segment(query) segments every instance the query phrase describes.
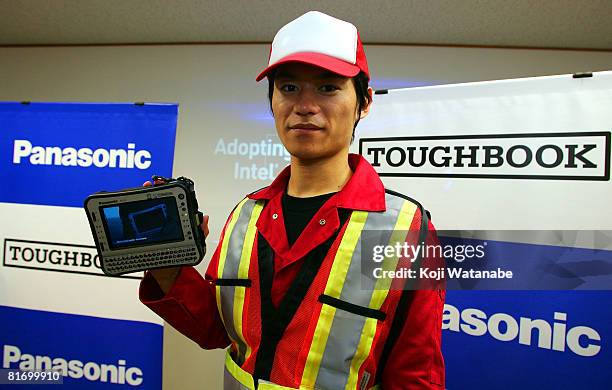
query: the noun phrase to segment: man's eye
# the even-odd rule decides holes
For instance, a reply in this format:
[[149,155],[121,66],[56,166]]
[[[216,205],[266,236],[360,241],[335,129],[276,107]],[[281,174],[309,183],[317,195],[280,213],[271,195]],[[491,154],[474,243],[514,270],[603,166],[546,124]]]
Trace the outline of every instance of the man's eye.
[[324,85],[320,87],[320,91],[328,93],[333,92],[340,89],[337,86],[329,84],[330,85]]
[[296,85],[288,84],[283,84],[285,85],[281,85],[280,90],[284,92],[293,92],[297,90],[297,86]]

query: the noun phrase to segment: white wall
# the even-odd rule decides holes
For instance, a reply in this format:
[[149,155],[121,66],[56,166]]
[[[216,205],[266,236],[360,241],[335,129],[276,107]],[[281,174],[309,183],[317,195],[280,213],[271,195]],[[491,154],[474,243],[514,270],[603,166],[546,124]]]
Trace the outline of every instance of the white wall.
[[[268,47],[264,45],[185,45],[169,46],[150,46],[55,47],[43,48],[0,48],[0,101],[25,101],[125,102],[140,101],[179,102],[180,108],[174,174],[192,177],[196,182],[201,206],[211,217],[211,238],[209,242],[209,254],[199,269],[203,272],[228,212],[243,195],[267,184],[269,180],[235,179],[235,163],[247,168],[254,163],[261,168],[273,164],[275,174],[286,162],[282,157],[237,158],[219,154],[219,139],[227,143],[234,139],[250,143],[277,142],[266,99],[266,83],[256,84],[254,77],[267,61]],[[394,46],[367,46],[374,88],[394,88],[428,84],[439,84],[604,70],[612,70],[612,52],[488,49]],[[164,389],[221,389],[222,351],[204,351],[167,325],[165,333],[164,358]],[[133,295],[127,299],[138,299],[135,290]]]

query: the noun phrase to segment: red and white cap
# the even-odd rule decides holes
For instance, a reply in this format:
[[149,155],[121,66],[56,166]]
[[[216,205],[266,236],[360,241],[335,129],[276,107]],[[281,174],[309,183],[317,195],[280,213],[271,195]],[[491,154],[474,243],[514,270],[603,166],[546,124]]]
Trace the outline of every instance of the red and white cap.
[[270,71],[283,64],[290,62],[299,62],[317,66],[346,77],[354,77],[362,70],[369,78],[369,74],[366,56],[356,27],[350,23],[317,11],[310,11],[285,25],[276,34],[271,46],[269,62],[267,67],[256,77],[257,82],[267,76]]

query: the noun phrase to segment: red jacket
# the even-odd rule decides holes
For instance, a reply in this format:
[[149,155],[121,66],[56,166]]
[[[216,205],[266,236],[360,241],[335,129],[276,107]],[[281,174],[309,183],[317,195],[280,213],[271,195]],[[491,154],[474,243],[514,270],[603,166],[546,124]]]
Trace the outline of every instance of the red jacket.
[[[271,186],[248,197],[255,199],[268,199],[264,212],[278,214],[277,223],[261,226],[263,236],[272,238],[269,242],[275,253],[275,262],[272,295],[273,305],[278,305],[299,270],[303,256],[328,238],[339,226],[336,208],[349,209],[384,210],[384,188],[377,174],[367,161],[357,155],[349,155],[349,162],[354,173],[343,189],[323,205],[291,248],[287,242],[280,201],[280,196],[285,190],[290,174],[289,167],[280,173]],[[444,363],[441,351],[441,322],[445,291],[427,290],[410,291],[403,329],[390,355],[382,377],[383,390],[408,389],[444,389]],[[205,279],[192,267],[183,267],[172,287],[165,296],[151,275],[146,273],[140,287],[140,300],[174,327],[205,349],[224,348],[231,344],[218,312],[213,281],[219,258],[219,245],[210,262]],[[434,228],[430,221],[427,244],[437,244],[437,239]],[[318,222],[322,217],[328,222],[323,226]]]

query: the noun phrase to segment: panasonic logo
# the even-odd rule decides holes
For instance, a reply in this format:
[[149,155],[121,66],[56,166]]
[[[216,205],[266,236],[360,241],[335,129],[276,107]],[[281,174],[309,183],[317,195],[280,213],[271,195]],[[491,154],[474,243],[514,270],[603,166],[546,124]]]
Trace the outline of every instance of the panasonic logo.
[[55,357],[22,353],[19,347],[11,345],[3,345],[3,357],[2,368],[7,369],[32,370],[42,371],[47,370],[60,371],[63,376],[75,379],[85,379],[94,382],[100,382],[116,384],[126,384],[132,386],[140,386],[143,382],[143,371],[138,367],[126,367],[126,360],[118,360],[116,364],[101,364],[94,362],[85,362],[78,360],[71,360],[61,357]]
[[577,133],[504,134],[410,137],[364,138],[360,140],[359,151],[375,168],[380,176],[403,177],[452,177],[475,178],[582,180],[606,181],[610,179],[610,132],[581,132]]
[[539,348],[562,352],[568,350],[580,356],[587,357],[593,357],[601,351],[601,337],[595,329],[585,326],[577,326],[569,328],[566,323],[567,319],[567,313],[559,312],[554,312],[554,320],[552,324],[544,319],[534,319],[526,317],[521,317],[517,320],[513,316],[503,313],[496,313],[489,316],[484,311],[474,308],[466,308],[461,311],[453,305],[445,304],[443,314],[442,329],[457,332],[461,332],[473,336],[483,336],[487,334],[500,341],[510,342],[518,339],[519,344],[531,346],[535,344]]
[[33,146],[31,142],[27,140],[14,140],[13,157],[13,164],[21,164],[26,161],[33,165],[52,165],[69,167],[70,166],[107,168],[128,168],[146,169],[150,167],[151,163],[151,153],[146,150],[136,150],[136,145],[128,142],[127,149],[100,149],[83,148],[77,149],[73,147],[43,146]]

